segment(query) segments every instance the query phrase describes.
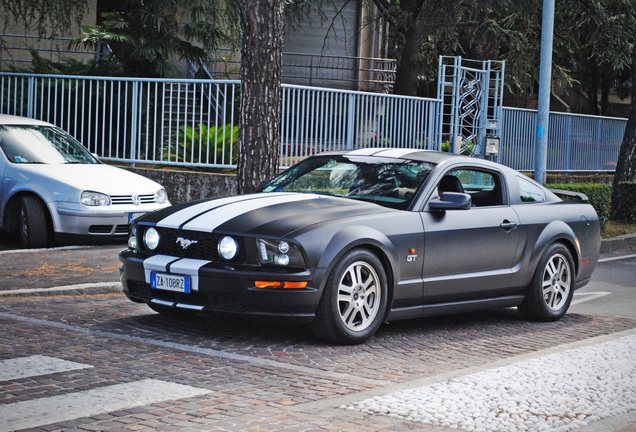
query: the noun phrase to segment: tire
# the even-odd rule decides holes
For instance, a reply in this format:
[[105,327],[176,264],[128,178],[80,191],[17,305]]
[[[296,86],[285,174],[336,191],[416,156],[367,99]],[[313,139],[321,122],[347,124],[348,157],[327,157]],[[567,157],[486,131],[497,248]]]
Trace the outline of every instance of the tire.
[[316,318],[310,325],[311,329],[315,336],[325,341],[341,344],[357,344],[364,343],[374,335],[382,323],[386,312],[388,292],[386,275],[381,262],[373,253],[363,249],[355,249],[346,254],[335,267],[332,271],[328,279],[317,311]]
[[48,211],[40,199],[34,196],[27,195],[21,198],[19,213],[19,231],[23,247],[28,248],[42,248],[49,247],[51,242],[52,234],[49,229],[48,218]]
[[572,300],[574,289],[574,265],[571,253],[566,246],[560,243],[554,243],[544,253],[539,263],[527,292],[526,299],[517,308],[525,318],[538,321],[555,321],[560,319],[567,311]]

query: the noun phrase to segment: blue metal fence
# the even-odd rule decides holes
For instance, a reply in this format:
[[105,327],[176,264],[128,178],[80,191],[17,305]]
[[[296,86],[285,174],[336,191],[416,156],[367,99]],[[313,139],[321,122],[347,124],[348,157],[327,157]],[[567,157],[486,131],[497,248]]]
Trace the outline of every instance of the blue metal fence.
[[[595,172],[614,171],[627,121],[627,119],[551,112],[550,117],[548,143],[547,170],[563,172]],[[522,171],[534,171],[534,152],[536,141],[536,123],[537,111],[517,108],[503,108],[503,130],[501,140],[499,160],[503,164]]]
[[[104,160],[151,164],[229,168],[236,167],[240,89],[240,82],[228,80],[140,79],[0,73],[0,113],[21,115],[45,120],[60,126],[78,139],[91,151]],[[373,147],[402,147],[437,150],[442,149],[441,100],[288,85],[283,85],[280,167],[285,168],[311,154],[327,150]],[[548,171],[614,171],[626,123],[624,119],[552,113],[548,149]],[[523,171],[533,171],[536,130],[536,111],[504,107],[499,162]]]

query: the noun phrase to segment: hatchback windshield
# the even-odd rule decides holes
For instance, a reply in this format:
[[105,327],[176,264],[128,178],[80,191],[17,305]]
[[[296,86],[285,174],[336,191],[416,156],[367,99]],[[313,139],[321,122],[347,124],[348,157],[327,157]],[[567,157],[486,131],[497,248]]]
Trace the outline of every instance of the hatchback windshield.
[[262,191],[267,192],[284,191],[295,192],[316,193],[372,201],[391,208],[404,209],[408,207],[416,192],[431,171],[434,165],[430,163],[390,158],[333,156],[321,156],[310,158],[291,168],[268,184]]
[[59,129],[48,126],[30,125],[0,125],[0,147],[10,162],[15,163],[48,164],[67,164],[71,163],[86,164],[95,164],[100,163],[91,153],[72,137]]

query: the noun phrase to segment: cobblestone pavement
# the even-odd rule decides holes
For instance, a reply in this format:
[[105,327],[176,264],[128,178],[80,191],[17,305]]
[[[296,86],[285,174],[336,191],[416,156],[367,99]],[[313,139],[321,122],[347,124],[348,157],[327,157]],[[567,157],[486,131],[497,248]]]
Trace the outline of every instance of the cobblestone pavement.
[[[570,349],[598,344],[636,334],[636,319],[569,314],[557,323],[533,323],[522,320],[515,309],[400,322],[384,325],[369,343],[357,346],[332,346],[316,341],[304,326],[260,324],[234,319],[197,317],[186,319],[166,318],[126,299],[121,293],[77,296],[11,297],[0,299],[0,370],[21,369],[21,375],[0,376],[0,430],[22,429],[44,431],[227,430],[264,431],[280,430],[301,431],[323,430],[340,431],[424,430],[448,431],[457,429],[421,423],[396,416],[365,413],[344,407],[374,397],[440,382]],[[599,421],[594,430],[633,431],[633,417]],[[8,366],[23,361],[24,367]]]

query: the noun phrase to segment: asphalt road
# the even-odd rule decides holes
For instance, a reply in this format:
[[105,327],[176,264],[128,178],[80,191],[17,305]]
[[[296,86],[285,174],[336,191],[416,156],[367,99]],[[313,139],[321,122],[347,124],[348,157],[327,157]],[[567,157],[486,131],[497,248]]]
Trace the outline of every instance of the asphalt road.
[[569,311],[577,313],[614,316],[636,318],[636,254],[632,252],[625,252],[621,253],[602,256],[591,281],[588,285],[575,292],[575,296]]

